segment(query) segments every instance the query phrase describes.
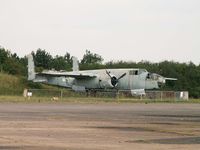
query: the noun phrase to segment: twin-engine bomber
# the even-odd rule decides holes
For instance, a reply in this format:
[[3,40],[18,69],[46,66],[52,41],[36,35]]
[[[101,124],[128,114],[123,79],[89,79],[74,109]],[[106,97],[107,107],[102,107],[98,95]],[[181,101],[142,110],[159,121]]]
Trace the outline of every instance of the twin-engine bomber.
[[145,94],[145,90],[152,89],[158,89],[162,85],[166,83],[166,80],[178,80],[174,78],[167,78],[155,73],[151,73],[144,69],[135,68],[119,69],[109,69],[89,70],[79,71],[79,67],[77,58],[73,57],[73,71],[68,72],[64,71],[59,71],[49,70],[38,73],[35,72],[35,69],[33,57],[31,54],[27,56],[28,58],[28,80],[35,82],[39,82],[63,87],[70,88],[76,91],[105,90],[115,89],[116,90],[128,90],[137,95],[141,95]]

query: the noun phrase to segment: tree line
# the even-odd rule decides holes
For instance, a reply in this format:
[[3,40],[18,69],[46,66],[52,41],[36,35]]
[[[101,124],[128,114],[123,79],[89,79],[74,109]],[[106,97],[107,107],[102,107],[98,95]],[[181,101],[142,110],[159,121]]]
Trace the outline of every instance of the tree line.
[[[185,90],[189,91],[191,97],[196,98],[200,98],[200,64],[196,66],[193,62],[186,63],[182,63],[171,61],[163,61],[158,63],[154,63],[147,61],[136,62],[116,61],[117,62],[111,61],[103,63],[103,57],[88,50],[86,50],[79,64],[80,70],[98,69],[115,68],[145,68],[150,72],[154,72],[166,77],[171,77],[179,79],[175,81],[170,81],[166,83],[162,90]],[[39,49],[32,53],[34,59],[37,73],[45,69],[50,69],[72,71],[72,57],[68,51],[64,56],[57,55],[54,57],[44,49]],[[16,53],[12,53],[4,48],[0,46],[0,71],[3,72],[14,75],[27,76],[27,61],[26,56],[20,58]]]

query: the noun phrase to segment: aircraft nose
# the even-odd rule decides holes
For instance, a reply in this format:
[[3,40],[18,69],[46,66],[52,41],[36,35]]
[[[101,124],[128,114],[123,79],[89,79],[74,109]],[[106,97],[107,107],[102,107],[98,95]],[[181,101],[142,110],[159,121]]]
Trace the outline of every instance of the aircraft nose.
[[155,79],[157,82],[159,88],[161,88],[166,82],[165,78],[163,76],[156,74],[156,78]]
[[166,82],[165,78],[161,76],[159,76],[158,79],[158,83],[165,84]]
[[152,73],[151,75],[150,73],[147,77],[151,78],[152,80],[156,81],[160,84],[165,84],[166,81],[164,77],[158,74]]

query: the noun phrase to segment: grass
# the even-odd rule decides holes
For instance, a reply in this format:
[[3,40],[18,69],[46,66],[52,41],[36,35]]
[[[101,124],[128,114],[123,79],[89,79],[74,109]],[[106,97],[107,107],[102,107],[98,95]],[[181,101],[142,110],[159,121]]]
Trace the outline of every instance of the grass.
[[[21,96],[23,93],[24,89],[43,89],[53,91],[57,91],[59,94],[58,90],[59,91],[63,89],[53,86],[51,86],[43,84],[35,83],[27,81],[27,78],[22,76],[17,76],[11,75],[4,73],[0,73],[0,95],[16,96]],[[40,95],[49,95],[49,93],[42,93],[41,91]]]
[[37,97],[25,98],[21,96],[0,96],[0,103],[38,103],[85,103],[89,104],[108,103],[121,103],[119,104],[126,103],[143,103],[147,104],[152,103],[200,103],[200,99],[192,99],[185,101],[187,100],[154,100],[144,99],[146,100],[127,98],[105,98],[87,97],[68,97],[61,99],[55,99],[48,97]]
[[0,94],[3,95],[1,94],[6,95],[19,95],[17,94],[22,93],[23,89],[24,89],[24,85],[22,79],[22,78],[11,75],[6,74],[2,73],[0,73]]

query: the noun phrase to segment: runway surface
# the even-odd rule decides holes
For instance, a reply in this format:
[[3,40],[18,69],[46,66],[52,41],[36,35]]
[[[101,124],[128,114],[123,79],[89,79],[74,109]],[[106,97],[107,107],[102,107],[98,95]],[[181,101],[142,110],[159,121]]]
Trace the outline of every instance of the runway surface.
[[184,149],[190,150],[199,149],[200,139],[200,104],[112,104],[71,104],[65,103],[43,104],[37,103],[39,104],[0,104],[0,149],[11,150],[64,150],[135,150],[160,150],[158,149],[166,150],[171,149],[175,150]]

